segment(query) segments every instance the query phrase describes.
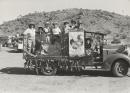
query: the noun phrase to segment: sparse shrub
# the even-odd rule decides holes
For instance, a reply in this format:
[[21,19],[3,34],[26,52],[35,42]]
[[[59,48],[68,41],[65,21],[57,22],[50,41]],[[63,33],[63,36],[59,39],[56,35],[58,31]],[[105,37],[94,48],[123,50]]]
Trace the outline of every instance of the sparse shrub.
[[109,35],[107,34],[111,34],[111,31],[110,30],[106,30],[105,33],[105,34]]
[[[90,31],[94,31],[92,32],[98,31],[102,32],[106,34],[111,34],[112,31],[116,30],[115,32],[119,34],[122,32],[126,34],[121,36],[122,40],[123,39],[127,38],[127,36],[126,32],[130,31],[130,17],[125,17],[118,14],[112,13],[106,11],[98,10],[78,9],[65,9],[67,10],[59,11],[61,10],[49,12],[39,12],[29,13],[28,15],[22,16],[21,15],[16,18],[16,19],[11,21],[5,22],[1,25],[0,26],[1,32],[8,34],[8,30],[10,34],[14,34],[18,31],[20,33],[27,28],[29,23],[32,22],[34,22],[36,24],[36,28],[40,22],[43,23],[47,21],[52,21],[50,22],[57,21],[61,23],[65,21],[70,21],[71,19],[75,19],[80,16],[79,22],[80,21],[81,21],[85,28],[85,30]],[[119,40],[115,40],[116,42]],[[122,26],[122,30],[121,28]],[[117,31],[119,32],[116,32]]]
[[127,35],[126,34],[122,34],[120,38],[122,39],[126,39],[127,37]]

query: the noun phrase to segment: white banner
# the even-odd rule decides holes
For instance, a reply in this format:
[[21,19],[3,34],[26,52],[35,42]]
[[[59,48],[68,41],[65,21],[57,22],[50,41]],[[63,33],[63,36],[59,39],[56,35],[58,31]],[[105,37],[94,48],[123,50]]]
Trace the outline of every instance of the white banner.
[[69,56],[71,57],[75,57],[76,56],[81,57],[85,55],[85,49],[84,45],[85,47],[84,42],[84,32],[82,31],[76,32],[72,31],[74,32],[69,32]]

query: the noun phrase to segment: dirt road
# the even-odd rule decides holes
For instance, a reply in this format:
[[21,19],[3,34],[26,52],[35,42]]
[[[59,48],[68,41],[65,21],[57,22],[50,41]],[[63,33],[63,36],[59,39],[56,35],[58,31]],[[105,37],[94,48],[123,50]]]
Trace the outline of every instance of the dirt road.
[[90,74],[91,72],[87,73],[89,74],[78,75],[66,75],[48,76],[39,76],[32,74],[26,74],[23,68],[24,59],[23,61],[22,56],[22,54],[21,53],[17,53],[12,49],[6,48],[2,48],[2,51],[0,51],[0,93],[130,93],[130,75],[129,73],[127,77],[119,78],[112,77],[105,72],[93,72],[93,74]]

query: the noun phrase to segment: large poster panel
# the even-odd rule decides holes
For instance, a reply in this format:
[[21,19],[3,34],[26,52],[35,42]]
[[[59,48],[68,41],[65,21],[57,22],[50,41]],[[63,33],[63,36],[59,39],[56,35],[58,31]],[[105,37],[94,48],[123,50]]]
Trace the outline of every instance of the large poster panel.
[[82,31],[76,32],[72,31],[74,32],[69,32],[69,56],[72,57],[78,57],[76,56],[81,57],[85,55],[84,39],[84,32]]

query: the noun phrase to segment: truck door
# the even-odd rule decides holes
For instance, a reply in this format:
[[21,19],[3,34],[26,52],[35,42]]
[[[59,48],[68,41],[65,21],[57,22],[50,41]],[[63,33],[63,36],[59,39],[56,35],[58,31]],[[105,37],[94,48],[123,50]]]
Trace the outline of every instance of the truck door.
[[85,35],[85,51],[86,57],[88,57],[91,61],[96,62],[102,62],[103,58],[103,35],[97,33],[91,32],[86,32]]

